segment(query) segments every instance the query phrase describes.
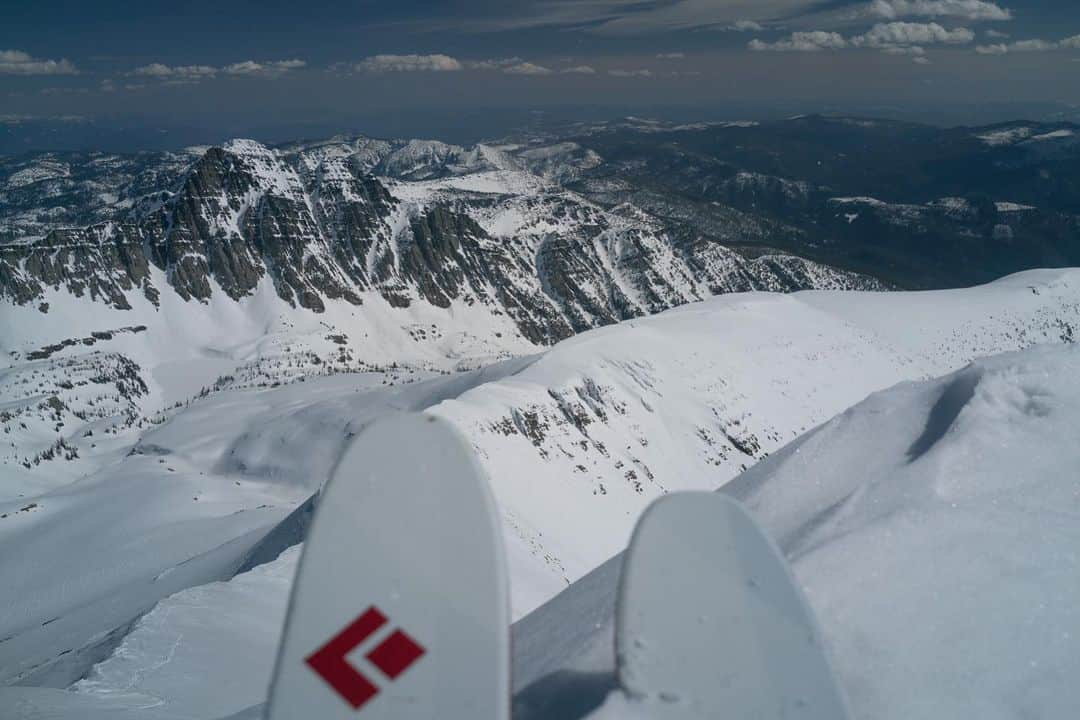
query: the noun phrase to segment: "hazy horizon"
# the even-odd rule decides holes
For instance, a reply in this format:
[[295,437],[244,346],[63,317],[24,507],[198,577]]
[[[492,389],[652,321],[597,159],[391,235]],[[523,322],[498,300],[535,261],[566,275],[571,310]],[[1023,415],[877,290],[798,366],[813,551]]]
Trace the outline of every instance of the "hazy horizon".
[[1008,119],[1075,119],[1080,100],[1080,10],[1063,0],[764,0],[592,0],[584,3],[561,0],[346,2],[192,3],[182,15],[170,4],[46,2],[6,9],[0,36],[0,153],[69,148],[149,149],[218,141],[241,134],[272,142],[300,136],[355,132],[381,136],[427,136],[465,143],[511,131],[536,111],[564,120],[639,114],[675,120],[767,119],[785,114],[827,112],[888,117],[944,125],[988,123]]

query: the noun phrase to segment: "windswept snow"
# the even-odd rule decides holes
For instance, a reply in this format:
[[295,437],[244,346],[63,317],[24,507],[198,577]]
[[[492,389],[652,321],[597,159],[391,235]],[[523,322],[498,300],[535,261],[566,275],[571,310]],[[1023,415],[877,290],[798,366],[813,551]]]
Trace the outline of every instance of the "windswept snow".
[[187,587],[230,578],[275,527],[324,483],[352,435],[375,418],[392,412],[423,409],[499,375],[516,371],[531,360],[526,358],[476,371],[384,388],[385,374],[344,375],[291,385],[274,392],[226,391],[197,402],[147,433],[125,452],[116,451],[100,470],[67,487],[32,498],[0,503],[0,573],[6,589],[0,597],[0,682],[64,686],[77,679],[114,644],[113,632],[125,633],[127,625],[161,599]]
[[994,147],[1013,144],[1031,137],[1033,131],[1031,127],[1023,126],[1009,127],[985,133],[977,136],[982,141],[987,145]]
[[[746,503],[782,546],[817,613],[856,718],[1071,718],[1080,703],[1078,643],[1080,609],[1073,600],[1080,591],[1080,496],[1076,474],[1080,456],[1074,437],[1080,418],[1080,348],[1042,347],[980,360],[942,379],[901,384],[873,396],[795,441],[723,488]],[[648,705],[612,691],[612,615],[620,558],[615,557],[515,626],[515,711],[524,718],[554,717],[550,708],[562,707],[562,717],[649,717]]]

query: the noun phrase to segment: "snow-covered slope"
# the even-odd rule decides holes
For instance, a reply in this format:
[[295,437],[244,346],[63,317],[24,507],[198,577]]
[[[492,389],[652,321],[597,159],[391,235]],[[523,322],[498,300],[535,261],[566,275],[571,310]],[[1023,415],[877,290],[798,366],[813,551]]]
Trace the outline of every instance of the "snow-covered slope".
[[[799,439],[723,488],[745,502],[781,544],[818,615],[856,718],[1067,718],[1080,703],[1076,646],[1080,614],[1073,599],[1080,590],[1080,531],[1076,469],[1080,464],[1075,435],[1080,416],[1080,348],[1042,347],[983,359],[938,380],[902,384],[873,396]],[[516,626],[518,716],[554,717],[543,708],[574,707],[562,717],[579,717],[599,705],[614,667],[610,618],[620,558],[615,558]],[[616,693],[591,717],[626,717],[626,702]],[[565,640],[561,645],[547,639],[556,633]]]
[[[470,437],[493,482],[505,524],[512,574],[515,617],[521,617],[579,579],[588,592],[564,594],[519,627],[516,682],[521,690],[555,671],[601,661],[606,645],[594,635],[610,594],[609,569],[586,574],[623,547],[636,516],[652,497],[669,490],[717,488],[790,441],[875,391],[901,381],[939,376],[984,355],[1072,339],[1080,321],[1080,271],[1029,272],[975,289],[927,293],[813,293],[731,295],[579,335],[542,354],[467,375],[453,375],[387,389],[372,389],[384,376],[337,375],[276,388],[226,390],[175,410],[130,451],[117,450],[95,475],[64,489],[0,506],[0,571],[9,584],[0,618],[0,666],[8,675],[61,686],[84,674],[96,659],[106,656],[72,691],[92,704],[130,694],[131,707],[153,704],[187,718],[225,716],[261,702],[258,677],[269,674],[270,658],[251,659],[244,633],[271,633],[281,620],[294,552],[231,581],[183,591],[155,607],[129,630],[127,622],[181,588],[229,578],[251,555],[271,559],[303,531],[295,515],[265,543],[259,540],[327,477],[350,434],[378,415],[397,409],[429,409],[451,420]],[[179,670],[212,655],[221,671],[243,664],[235,694]],[[260,602],[250,606],[250,627],[236,627],[225,608],[243,605],[243,587],[259,588]],[[550,615],[570,601],[571,616]],[[56,573],[67,578],[57,594]]]

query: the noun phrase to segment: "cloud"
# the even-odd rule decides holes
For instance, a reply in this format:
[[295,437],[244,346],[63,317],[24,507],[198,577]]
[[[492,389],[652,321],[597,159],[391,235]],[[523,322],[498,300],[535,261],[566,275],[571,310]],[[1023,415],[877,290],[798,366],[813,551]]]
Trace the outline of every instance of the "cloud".
[[659,59],[682,59],[686,57],[685,53],[679,52],[673,52],[669,53],[660,53],[655,56]]
[[895,46],[941,44],[966,44],[974,41],[975,33],[969,29],[960,27],[949,30],[937,23],[890,22],[877,24],[864,34],[853,37],[851,41],[854,46],[883,49]]
[[229,65],[222,68],[223,73],[231,75],[277,76],[291,70],[303,68],[307,62],[297,59],[277,61],[257,62],[249,60]]
[[536,76],[553,74],[552,70],[548,68],[528,62],[523,62],[518,64],[509,66],[503,69],[503,73],[515,75],[527,75]]
[[847,48],[848,42],[839,34],[834,32],[818,31],[794,32],[788,37],[772,43],[767,43],[757,39],[751,40],[747,47],[754,51],[803,52],[812,52]]
[[459,59],[443,54],[430,54],[428,55],[378,55],[367,58],[353,65],[337,64],[330,67],[332,71],[349,70],[366,73],[413,72],[494,71],[509,75],[528,76],[545,76],[557,74],[595,74],[596,70],[590,66],[582,65],[555,70],[549,67],[515,57],[485,59]]
[[752,20],[739,20],[729,26],[729,29],[739,32],[760,31],[764,30],[764,26],[757,22]]
[[482,70],[499,70],[525,62],[522,58],[516,56],[507,58],[479,60],[460,61],[464,68]]
[[72,63],[65,59],[56,60],[35,58],[23,51],[8,49],[10,50],[0,50],[0,74],[25,75],[71,75],[78,74],[78,70]]
[[1010,51],[1017,52],[1043,52],[1056,49],[1058,48],[1058,44],[1054,42],[1050,42],[1039,39],[1016,41],[1008,45]]
[[31,122],[50,122],[81,123],[89,121],[85,116],[69,114],[67,115],[50,115],[10,114],[0,114],[0,125],[20,125]]
[[1013,53],[1028,53],[1047,52],[1060,49],[1069,49],[1080,48],[1080,34],[1063,40],[1059,42],[1047,41],[1040,39],[1032,39],[1016,41],[1007,44],[1001,43],[986,45],[980,45],[975,48],[976,52],[983,55],[1003,55]]
[[988,37],[998,39],[1009,38],[1011,34],[991,29],[985,31],[985,33]]
[[459,60],[444,54],[417,55],[413,54],[405,55],[381,54],[366,58],[354,66],[358,72],[374,73],[397,72],[436,72],[459,71],[465,67]]
[[913,57],[913,61],[917,64],[931,64],[930,59],[924,56],[921,55]]
[[202,80],[215,78],[219,75],[240,76],[250,76],[275,78],[293,70],[305,67],[307,62],[297,59],[259,62],[248,60],[219,67],[204,65],[192,65],[170,66],[160,63],[152,63],[135,69],[127,75],[155,80],[165,85],[185,85],[196,84]]
[[956,17],[976,21],[984,20],[997,21],[1012,20],[1011,10],[1003,8],[995,3],[982,0],[874,0],[869,7],[869,14],[890,20],[906,17]]
[[475,31],[500,31],[548,27],[570,29],[608,35],[636,35],[694,30],[720,30],[761,31],[763,22],[794,17],[820,4],[820,0],[537,0],[527,3],[505,3],[518,11],[470,23],[469,29]]
[[883,53],[895,55],[907,55],[920,56],[925,55],[925,49],[920,46],[888,46],[883,48]]
[[610,76],[621,78],[630,78],[635,77],[650,78],[654,76],[654,74],[651,70],[645,69],[612,69],[607,71]]
[[47,87],[39,90],[38,93],[45,96],[56,95],[84,95],[90,93],[89,88],[83,87]]
[[130,74],[134,76],[148,77],[160,79],[185,79],[194,80],[216,76],[219,71],[216,67],[202,65],[168,66],[158,62],[134,69]]

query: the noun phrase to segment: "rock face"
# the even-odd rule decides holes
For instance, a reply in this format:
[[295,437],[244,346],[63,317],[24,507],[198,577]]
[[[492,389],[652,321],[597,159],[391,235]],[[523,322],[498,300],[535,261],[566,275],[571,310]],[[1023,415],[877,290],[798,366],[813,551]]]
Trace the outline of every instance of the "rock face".
[[156,303],[163,292],[173,292],[189,302],[206,302],[218,291],[237,301],[252,294],[265,278],[288,304],[321,313],[332,299],[360,305],[365,293],[376,292],[397,308],[419,301],[446,309],[456,302],[487,305],[497,314],[509,315],[527,339],[545,345],[584,329],[658,311],[717,293],[751,289],[789,290],[830,287],[881,288],[876,281],[790,256],[755,258],[729,250],[710,235],[666,222],[630,203],[607,208],[564,188],[552,177],[575,177],[602,162],[597,155],[558,145],[550,153],[531,148],[516,158],[504,150],[482,145],[469,149],[432,142],[385,143],[365,140],[339,140],[274,150],[253,141],[236,140],[195,154],[185,173],[140,171],[139,177],[177,178],[171,184],[115,203],[112,218],[74,229],[55,227],[36,237],[11,224],[0,242],[0,297],[17,304],[34,303],[50,288],[127,309],[131,292],[141,293]]

